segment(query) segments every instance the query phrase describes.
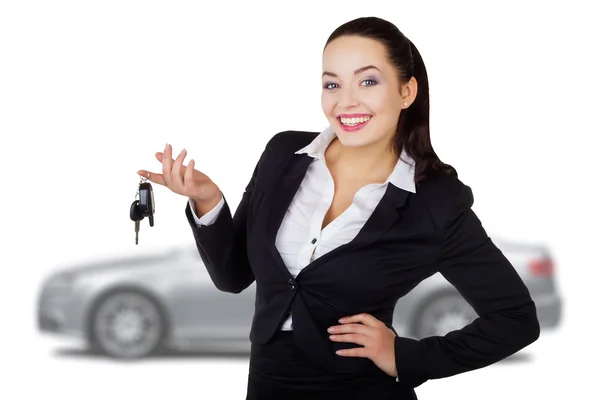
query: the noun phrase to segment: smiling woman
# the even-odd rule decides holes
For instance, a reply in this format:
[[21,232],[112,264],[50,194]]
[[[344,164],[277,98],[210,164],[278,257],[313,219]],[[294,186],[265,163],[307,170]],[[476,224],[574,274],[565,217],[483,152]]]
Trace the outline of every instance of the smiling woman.
[[[190,199],[185,210],[200,255],[217,289],[238,294],[256,281],[255,309],[250,332],[251,350],[246,399],[416,399],[414,388],[430,379],[447,377],[489,365],[513,354],[538,338],[539,330],[536,308],[524,283],[501,251],[494,245],[471,208],[474,200],[471,188],[460,181],[454,168],[442,162],[431,147],[429,127],[429,92],[426,68],[414,44],[393,24],[375,16],[352,20],[337,28],[327,40],[323,53],[322,109],[330,124],[321,132],[286,131],[276,134],[266,145],[233,217],[223,193],[206,175],[193,169],[193,161],[183,167],[184,151],[173,161],[170,145],[156,157],[163,165],[163,174],[140,173]],[[432,336],[417,340],[398,336],[391,327],[395,304],[419,283],[439,271],[472,306],[479,317],[465,327],[442,336]]]

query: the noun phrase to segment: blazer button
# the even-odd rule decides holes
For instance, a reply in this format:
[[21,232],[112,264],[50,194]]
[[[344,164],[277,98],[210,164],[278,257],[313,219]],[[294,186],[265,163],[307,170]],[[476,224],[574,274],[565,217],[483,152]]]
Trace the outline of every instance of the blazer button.
[[313,238],[311,242],[313,244],[315,244],[317,240],[316,238]]
[[294,279],[290,278],[288,281],[288,283],[290,290],[294,291],[295,289],[296,291],[296,283]]

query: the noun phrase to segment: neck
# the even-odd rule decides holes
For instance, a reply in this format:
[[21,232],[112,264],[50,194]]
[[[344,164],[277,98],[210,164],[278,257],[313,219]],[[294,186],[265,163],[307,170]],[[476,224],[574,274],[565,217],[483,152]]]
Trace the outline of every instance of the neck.
[[384,182],[389,176],[397,163],[398,158],[388,147],[387,143],[383,141],[377,142],[368,146],[358,147],[344,147],[336,136],[331,143],[326,154],[327,163],[329,167],[337,171],[344,171],[345,176],[357,181]]

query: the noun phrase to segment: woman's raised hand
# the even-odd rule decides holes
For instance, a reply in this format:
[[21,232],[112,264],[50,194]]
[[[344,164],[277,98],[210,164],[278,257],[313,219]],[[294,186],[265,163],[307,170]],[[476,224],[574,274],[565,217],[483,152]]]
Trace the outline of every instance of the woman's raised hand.
[[184,148],[174,161],[172,158],[172,146],[167,144],[163,153],[157,152],[155,155],[158,161],[162,163],[162,174],[158,173],[154,173],[144,170],[139,170],[138,175],[146,178],[151,182],[165,186],[175,193],[192,199],[200,203],[207,203],[220,200],[221,196],[221,192],[217,185],[205,174],[194,169],[194,160],[190,159],[188,166],[184,166],[183,162],[188,152]]

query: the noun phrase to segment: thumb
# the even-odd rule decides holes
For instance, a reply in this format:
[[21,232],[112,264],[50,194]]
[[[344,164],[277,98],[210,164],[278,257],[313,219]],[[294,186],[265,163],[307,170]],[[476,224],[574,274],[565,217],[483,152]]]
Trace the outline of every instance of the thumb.
[[167,186],[167,184],[162,174],[155,173],[144,170],[140,170],[136,173],[140,176],[145,178],[154,183],[161,184],[159,185]]

